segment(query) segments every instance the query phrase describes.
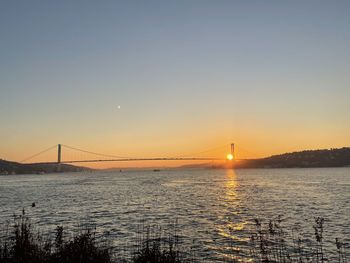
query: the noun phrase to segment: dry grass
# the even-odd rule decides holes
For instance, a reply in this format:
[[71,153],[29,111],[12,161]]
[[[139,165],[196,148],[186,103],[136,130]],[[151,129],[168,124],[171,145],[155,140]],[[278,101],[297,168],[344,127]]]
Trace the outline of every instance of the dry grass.
[[[28,218],[23,210],[22,215],[14,217],[14,223],[5,226],[0,237],[0,263],[105,263],[121,262],[142,263],[175,263],[194,262],[194,258],[188,259],[188,255],[193,253],[185,253],[179,244],[176,228],[173,233],[164,234],[160,227],[152,229],[148,227],[141,230],[136,251],[130,252],[130,259],[112,257],[112,248],[108,244],[96,240],[95,230],[86,229],[70,238],[65,238],[64,229],[61,225],[56,228],[54,239],[46,237],[38,232],[36,234]],[[328,255],[324,247],[324,218],[316,217],[313,226],[313,242],[304,242],[304,238],[294,232],[292,234],[283,226],[281,218],[279,217],[264,224],[259,219],[255,219],[254,226],[249,243],[249,254],[250,262],[277,263],[313,263],[334,262],[343,263],[347,262],[345,250],[346,246],[337,238],[334,243],[337,253],[336,257]],[[195,262],[203,262],[197,258]]]
[[249,244],[250,250],[250,256],[254,262],[273,263],[313,263],[334,262],[343,263],[347,262],[346,257],[344,244],[337,237],[334,243],[338,253],[337,259],[335,259],[333,255],[328,255],[324,248],[324,218],[320,217],[315,217],[313,226],[314,234],[314,238],[313,242],[306,242],[304,238],[299,234],[294,232],[291,236],[289,230],[283,227],[281,218],[279,217],[274,220],[270,220],[267,224],[263,224],[261,220],[255,218],[255,229],[252,233]]

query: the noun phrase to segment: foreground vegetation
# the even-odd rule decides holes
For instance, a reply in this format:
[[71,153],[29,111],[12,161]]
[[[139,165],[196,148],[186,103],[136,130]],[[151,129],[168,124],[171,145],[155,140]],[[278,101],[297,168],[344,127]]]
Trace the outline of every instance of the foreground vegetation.
[[63,226],[57,226],[54,238],[46,237],[39,232],[35,233],[29,219],[23,210],[21,216],[15,216],[13,225],[5,227],[0,236],[0,263],[101,263],[124,262],[144,263],[148,262],[161,263],[178,263],[186,261],[178,249],[174,237],[163,238],[157,233],[152,234],[147,230],[146,235],[141,239],[137,250],[132,253],[131,260],[113,256],[112,247],[106,242],[98,242],[96,238],[95,231],[88,229],[81,230],[81,232],[70,238],[65,237]]
[[334,244],[338,255],[332,255],[326,251],[324,244],[324,218],[316,217],[314,223],[313,228],[314,232],[313,239],[303,237],[297,233],[290,235],[287,231],[281,224],[282,221],[280,217],[275,220],[270,220],[267,224],[263,224],[259,219],[255,219],[255,231],[252,232],[250,239],[250,256],[254,262],[284,262],[288,263],[299,262],[299,263],[306,262],[336,262],[343,263],[347,262],[345,250],[345,245],[340,239],[336,238]]
[[[22,215],[14,217],[14,223],[4,228],[0,237],[0,263],[7,263],[110,263],[114,262],[149,263],[168,263],[203,262],[190,257],[179,247],[176,235],[162,236],[161,231],[152,233],[147,228],[138,243],[136,251],[132,252],[128,259],[118,257],[113,255],[112,248],[108,242],[97,241],[95,232],[90,229],[86,229],[70,238],[65,237],[63,226],[57,226],[54,238],[46,237],[38,232],[35,234],[28,218],[23,210]],[[337,255],[329,256],[324,246],[324,219],[317,217],[313,226],[314,234],[314,242],[305,242],[301,236],[293,235],[291,239],[286,230],[282,227],[280,217],[263,224],[259,219],[255,219],[254,229],[251,234],[251,238],[247,245],[249,249],[248,257],[240,259],[228,259],[223,262],[247,261],[254,262],[274,263],[313,262],[336,262],[343,263],[347,262],[345,246],[339,239],[335,240]]]

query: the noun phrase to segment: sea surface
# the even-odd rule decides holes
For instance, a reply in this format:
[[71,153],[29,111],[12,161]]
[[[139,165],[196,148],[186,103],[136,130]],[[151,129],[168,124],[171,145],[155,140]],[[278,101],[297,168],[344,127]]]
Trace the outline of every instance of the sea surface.
[[[350,168],[297,169],[264,169],[218,170],[212,169],[145,171],[141,170],[119,171],[101,171],[74,173],[35,175],[18,175],[0,176],[0,222],[2,227],[24,208],[32,223],[42,232],[54,232],[56,225],[62,225],[70,233],[89,225],[94,225],[100,238],[108,236],[117,253],[128,257],[130,248],[134,247],[142,232],[149,227],[155,232],[164,232],[164,236],[174,234],[179,235],[179,244],[200,262],[221,262],[230,258],[249,261],[248,241],[254,227],[254,218],[260,218],[264,224],[271,219],[281,218],[285,229],[301,234],[305,240],[314,239],[314,217],[325,217],[324,230],[325,250],[336,256],[335,237],[350,245]],[[349,260],[349,246],[346,251]],[[34,201],[36,206],[30,207]]]

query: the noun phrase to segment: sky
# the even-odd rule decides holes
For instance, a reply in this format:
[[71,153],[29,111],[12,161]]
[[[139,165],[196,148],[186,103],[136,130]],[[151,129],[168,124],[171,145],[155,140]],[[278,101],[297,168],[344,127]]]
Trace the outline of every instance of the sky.
[[[350,146],[350,1],[184,1],[0,1],[0,158],[18,161],[58,143],[106,154],[143,157],[160,156],[180,156],[198,152],[235,142],[239,158],[251,158],[298,150]],[[224,155],[230,150],[225,148],[209,153],[218,157]]]

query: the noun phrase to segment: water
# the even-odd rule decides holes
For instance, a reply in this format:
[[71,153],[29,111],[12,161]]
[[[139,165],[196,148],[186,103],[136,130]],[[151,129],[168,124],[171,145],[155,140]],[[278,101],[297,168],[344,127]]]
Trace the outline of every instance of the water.
[[[80,224],[89,223],[96,224],[98,233],[104,236],[108,231],[116,248],[133,246],[141,225],[157,225],[174,232],[174,223],[181,240],[187,249],[191,248],[196,257],[205,262],[221,261],[231,256],[248,259],[246,246],[254,218],[269,219],[282,215],[284,225],[289,229],[297,229],[306,236],[312,237],[314,217],[319,216],[326,218],[324,238],[333,242],[326,243],[326,249],[335,253],[334,238],[339,237],[349,244],[350,240],[350,168],[323,168],[321,169],[266,169],[226,170],[166,170],[158,172],[150,171],[108,171],[39,175],[22,175],[0,176],[0,223],[11,220],[14,213],[19,214],[23,207],[30,216],[32,221],[47,231],[53,231],[56,225],[63,225],[70,230],[76,229]],[[36,207],[31,207],[32,202],[36,202]]]

